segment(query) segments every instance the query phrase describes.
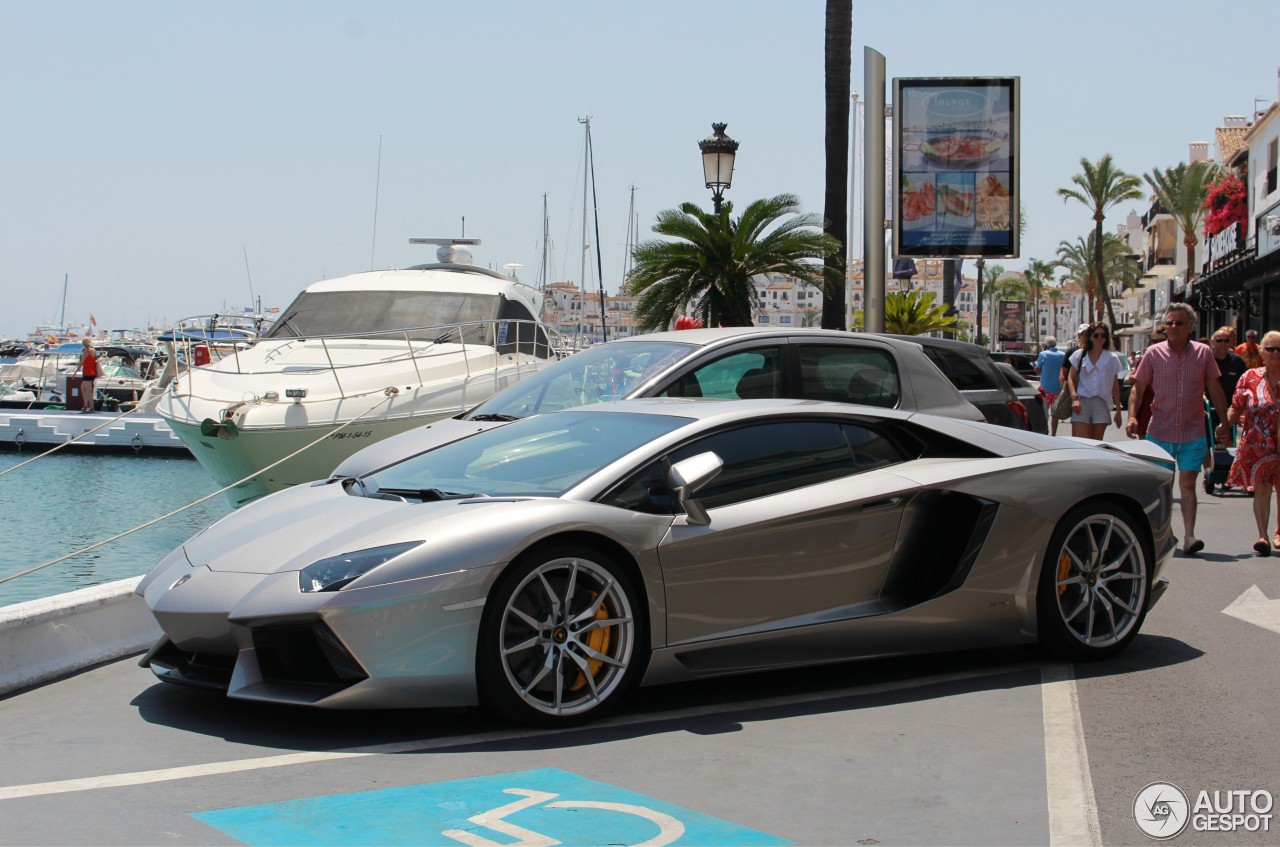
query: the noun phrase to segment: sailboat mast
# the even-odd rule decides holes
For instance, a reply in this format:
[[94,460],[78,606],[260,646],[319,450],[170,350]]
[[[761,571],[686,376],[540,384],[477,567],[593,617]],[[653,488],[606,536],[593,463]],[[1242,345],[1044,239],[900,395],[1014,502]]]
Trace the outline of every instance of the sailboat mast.
[[64,274],[64,285],[62,294],[62,298],[60,310],[59,327],[64,330],[66,326],[65,317],[65,309],[67,294],[69,274]]
[[632,269],[632,254],[638,240],[638,225],[635,201],[636,186],[632,184],[629,188],[630,194],[630,202],[627,223],[627,230],[625,240],[625,252],[621,287],[624,291]]
[[588,158],[590,162],[593,214],[595,229],[597,275],[601,323],[601,342],[608,342],[606,308],[606,299],[603,278],[602,256],[599,246],[600,241],[599,220],[598,211],[599,207],[594,174],[594,160],[589,128],[588,126],[587,140]]
[[582,251],[580,259],[579,294],[578,314],[576,318],[577,324],[577,334],[580,340],[583,330],[583,314],[585,310],[585,296],[587,265],[587,256],[590,249],[587,224],[589,175],[590,127],[591,115],[584,118],[579,118],[579,122],[585,126],[583,164],[584,164],[583,183],[582,216],[582,233],[581,237]]
[[549,224],[548,201],[548,194],[544,191],[543,198],[543,219],[542,250],[538,289],[541,291],[545,291],[549,270],[548,266],[549,256]]

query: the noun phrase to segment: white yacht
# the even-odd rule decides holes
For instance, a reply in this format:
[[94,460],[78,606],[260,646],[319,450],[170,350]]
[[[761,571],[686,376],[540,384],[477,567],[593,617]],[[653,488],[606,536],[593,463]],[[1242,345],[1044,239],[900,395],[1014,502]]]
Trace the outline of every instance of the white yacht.
[[430,421],[456,414],[556,360],[552,340],[540,320],[542,293],[511,277],[470,264],[470,252],[456,245],[470,242],[441,242],[437,264],[361,273],[315,283],[304,289],[262,338],[211,363],[177,376],[162,397],[156,409],[218,483],[225,486],[246,479],[229,493],[238,505],[273,491],[326,476],[342,459],[371,443]]

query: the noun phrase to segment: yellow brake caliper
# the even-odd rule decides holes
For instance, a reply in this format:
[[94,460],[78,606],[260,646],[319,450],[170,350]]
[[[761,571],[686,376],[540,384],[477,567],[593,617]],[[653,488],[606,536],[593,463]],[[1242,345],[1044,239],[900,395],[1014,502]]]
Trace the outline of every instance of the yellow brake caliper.
[[[585,640],[586,646],[597,653],[606,654],[611,642],[611,635],[610,628],[601,627],[594,630],[588,634]],[[603,664],[600,660],[588,659],[588,669],[593,679]],[[577,678],[570,688],[571,691],[577,691],[587,684],[586,675],[580,672]],[[595,616],[596,620],[603,620],[608,617],[608,613],[602,604]],[[593,593],[591,598],[593,602],[597,595]]]
[[1057,577],[1059,582],[1058,589],[1059,596],[1065,594],[1067,586],[1063,582],[1068,578],[1071,568],[1071,558],[1065,548],[1060,554]]

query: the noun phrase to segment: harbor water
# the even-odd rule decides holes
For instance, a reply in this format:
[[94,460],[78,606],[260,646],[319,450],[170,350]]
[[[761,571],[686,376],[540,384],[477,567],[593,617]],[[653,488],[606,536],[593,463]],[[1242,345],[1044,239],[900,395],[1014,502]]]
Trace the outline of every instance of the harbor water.
[[[218,490],[218,486],[194,459],[117,455],[78,455],[61,450],[0,476],[0,519],[4,527],[0,559],[0,580],[33,568],[134,528]],[[0,584],[0,607],[142,574],[189,537],[232,510],[231,500],[221,494],[155,525],[42,570]],[[0,453],[0,473],[33,457],[34,453]]]

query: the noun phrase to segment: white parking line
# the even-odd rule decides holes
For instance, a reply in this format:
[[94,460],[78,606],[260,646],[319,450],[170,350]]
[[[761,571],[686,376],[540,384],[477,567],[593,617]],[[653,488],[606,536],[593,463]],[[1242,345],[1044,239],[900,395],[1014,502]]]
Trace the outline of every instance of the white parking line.
[[[411,741],[325,752],[295,753],[135,772],[0,787],[0,801],[21,798],[149,784],[302,764],[380,755],[412,753],[469,745],[548,736],[581,731],[580,726],[556,730],[534,729],[500,731]],[[838,690],[690,708],[668,712],[636,714],[595,722],[588,729],[597,730],[641,724],[684,720],[710,715],[732,714],[744,711],[783,707],[853,696],[868,696],[984,677],[1036,670],[1041,664],[1032,662],[1001,666],[982,670],[950,673],[880,684],[850,687]],[[1046,705],[1046,737],[1048,728],[1048,709]]]
[[1041,670],[1050,845],[1085,845],[1101,847],[1101,835],[1079,708],[1078,695],[1071,665],[1047,665]]

